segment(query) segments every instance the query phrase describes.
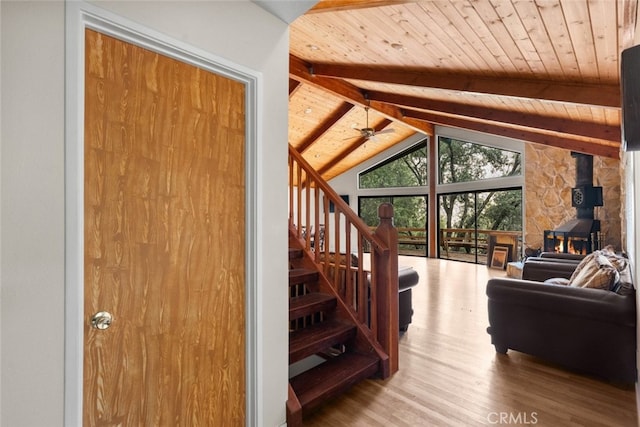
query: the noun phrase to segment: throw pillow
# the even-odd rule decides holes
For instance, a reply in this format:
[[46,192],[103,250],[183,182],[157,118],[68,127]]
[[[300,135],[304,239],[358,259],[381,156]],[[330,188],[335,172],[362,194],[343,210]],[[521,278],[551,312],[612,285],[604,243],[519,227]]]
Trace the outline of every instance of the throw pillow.
[[613,290],[617,293],[623,295],[629,295],[635,291],[635,287],[632,280],[630,268],[628,264],[625,269],[620,272],[620,279]]
[[628,259],[625,257],[616,253],[614,249],[609,245],[600,251],[619,272],[625,269],[628,265]]
[[628,259],[623,255],[617,254],[613,248],[608,246],[603,249],[602,252],[616,269],[619,274],[619,279],[611,290],[622,295],[627,295],[633,292],[635,288],[632,279],[630,265]]
[[578,275],[581,271],[581,270],[587,266],[590,266],[592,261],[595,256],[597,251],[591,253],[587,255],[583,258],[575,269],[573,273],[573,275]]
[[577,287],[597,288],[602,289],[611,290],[620,277],[616,269],[602,252],[598,251],[594,251],[593,253],[583,259],[574,272],[569,280],[569,285]]

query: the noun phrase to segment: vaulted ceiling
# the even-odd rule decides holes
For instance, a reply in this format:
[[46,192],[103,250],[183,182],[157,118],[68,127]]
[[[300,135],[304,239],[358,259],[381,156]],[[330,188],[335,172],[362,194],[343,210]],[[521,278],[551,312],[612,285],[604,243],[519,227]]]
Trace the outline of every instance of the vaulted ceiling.
[[[638,0],[472,0],[384,1],[341,0],[320,2],[290,25],[289,140],[325,178],[330,179],[418,132],[432,137],[435,125],[460,128],[597,155],[619,158],[621,138],[619,68],[620,51],[634,44]],[[367,132],[380,132],[372,138],[366,138]]]

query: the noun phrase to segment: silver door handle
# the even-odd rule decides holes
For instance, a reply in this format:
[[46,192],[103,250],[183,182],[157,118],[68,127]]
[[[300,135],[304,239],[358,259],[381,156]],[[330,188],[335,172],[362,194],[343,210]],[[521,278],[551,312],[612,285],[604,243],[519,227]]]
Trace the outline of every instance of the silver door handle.
[[113,320],[112,315],[108,312],[102,311],[95,314],[91,319],[91,324],[94,329],[104,330],[109,328]]

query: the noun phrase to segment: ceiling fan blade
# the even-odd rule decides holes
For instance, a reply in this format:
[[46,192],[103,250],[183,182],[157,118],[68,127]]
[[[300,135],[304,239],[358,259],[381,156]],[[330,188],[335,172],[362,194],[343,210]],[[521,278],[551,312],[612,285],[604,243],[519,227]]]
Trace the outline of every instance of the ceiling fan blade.
[[374,133],[377,135],[383,134],[394,133],[395,131],[395,129],[391,128],[389,129],[385,129]]

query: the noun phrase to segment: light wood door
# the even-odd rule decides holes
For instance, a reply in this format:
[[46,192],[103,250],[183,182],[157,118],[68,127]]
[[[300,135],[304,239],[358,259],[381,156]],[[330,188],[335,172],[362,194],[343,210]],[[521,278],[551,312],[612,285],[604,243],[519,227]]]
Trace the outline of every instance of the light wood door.
[[[232,426],[245,424],[245,104],[245,87],[241,83],[87,29],[85,36],[85,164],[84,239],[85,243],[84,422],[86,426]],[[92,316],[102,310],[114,315],[109,329],[94,329],[90,324]]]

